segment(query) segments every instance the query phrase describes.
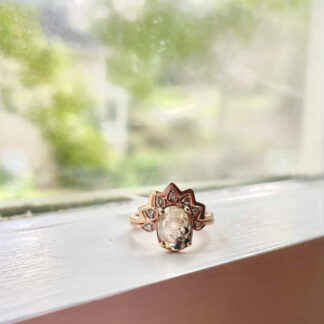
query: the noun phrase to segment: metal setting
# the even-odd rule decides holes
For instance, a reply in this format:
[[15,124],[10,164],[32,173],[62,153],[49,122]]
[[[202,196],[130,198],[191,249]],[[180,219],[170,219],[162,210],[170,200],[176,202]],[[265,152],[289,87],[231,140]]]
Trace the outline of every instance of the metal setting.
[[188,189],[182,192],[175,184],[170,183],[163,192],[155,191],[151,191],[149,198],[148,203],[138,208],[138,212],[129,217],[130,222],[134,225],[138,225],[144,230],[148,232],[152,232],[156,229],[159,244],[165,249],[173,251],[179,251],[191,245],[192,242],[193,230],[200,230],[205,226],[207,222],[213,219],[213,212],[205,212],[205,205],[196,201],[193,189]]

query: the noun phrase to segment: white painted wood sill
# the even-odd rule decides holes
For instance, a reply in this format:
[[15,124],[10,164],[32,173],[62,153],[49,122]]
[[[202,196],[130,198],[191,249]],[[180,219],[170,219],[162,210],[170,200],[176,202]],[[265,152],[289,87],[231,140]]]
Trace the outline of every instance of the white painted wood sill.
[[200,232],[194,232],[193,246],[180,253],[169,253],[158,246],[155,233],[147,233],[131,228],[126,217],[147,199],[140,197],[131,201],[43,214],[33,217],[0,221],[0,323],[11,323],[21,321],[25,323],[150,323],[203,323],[235,324],[240,323],[311,324],[324,323],[324,180],[302,181],[285,181],[220,190],[199,192],[196,197],[215,213],[215,222]]

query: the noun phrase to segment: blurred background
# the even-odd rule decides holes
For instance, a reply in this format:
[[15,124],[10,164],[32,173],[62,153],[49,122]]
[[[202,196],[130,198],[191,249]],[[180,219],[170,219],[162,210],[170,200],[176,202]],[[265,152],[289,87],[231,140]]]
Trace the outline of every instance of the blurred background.
[[241,182],[304,175],[322,174],[324,167],[324,36],[324,4],[320,0],[74,0],[0,0],[0,200],[6,200],[57,195],[69,192],[181,182],[228,181]]

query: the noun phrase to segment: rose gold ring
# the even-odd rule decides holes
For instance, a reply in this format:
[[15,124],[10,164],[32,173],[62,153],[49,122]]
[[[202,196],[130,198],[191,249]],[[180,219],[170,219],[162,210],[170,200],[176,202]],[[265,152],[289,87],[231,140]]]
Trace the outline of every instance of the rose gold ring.
[[181,191],[175,184],[170,183],[163,192],[151,191],[148,203],[138,208],[138,212],[129,216],[129,221],[134,225],[140,226],[144,231],[151,232],[157,230],[158,243],[165,249],[173,251],[179,251],[191,245],[192,242],[193,230],[200,230],[205,226],[207,222],[213,220],[213,212],[205,212],[205,205],[196,201],[194,193],[192,189]]

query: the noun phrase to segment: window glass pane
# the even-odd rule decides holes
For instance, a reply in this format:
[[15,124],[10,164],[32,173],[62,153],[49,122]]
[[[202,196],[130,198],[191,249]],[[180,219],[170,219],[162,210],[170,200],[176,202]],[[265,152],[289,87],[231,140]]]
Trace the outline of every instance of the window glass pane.
[[323,172],[323,149],[324,101],[322,97],[324,41],[320,39],[323,31],[324,9],[320,0],[267,0],[263,1],[249,0],[92,0],[37,0],[5,1],[0,2],[0,199],[12,199],[50,195],[83,190],[149,185],[174,181],[186,182],[227,179],[241,181]]

